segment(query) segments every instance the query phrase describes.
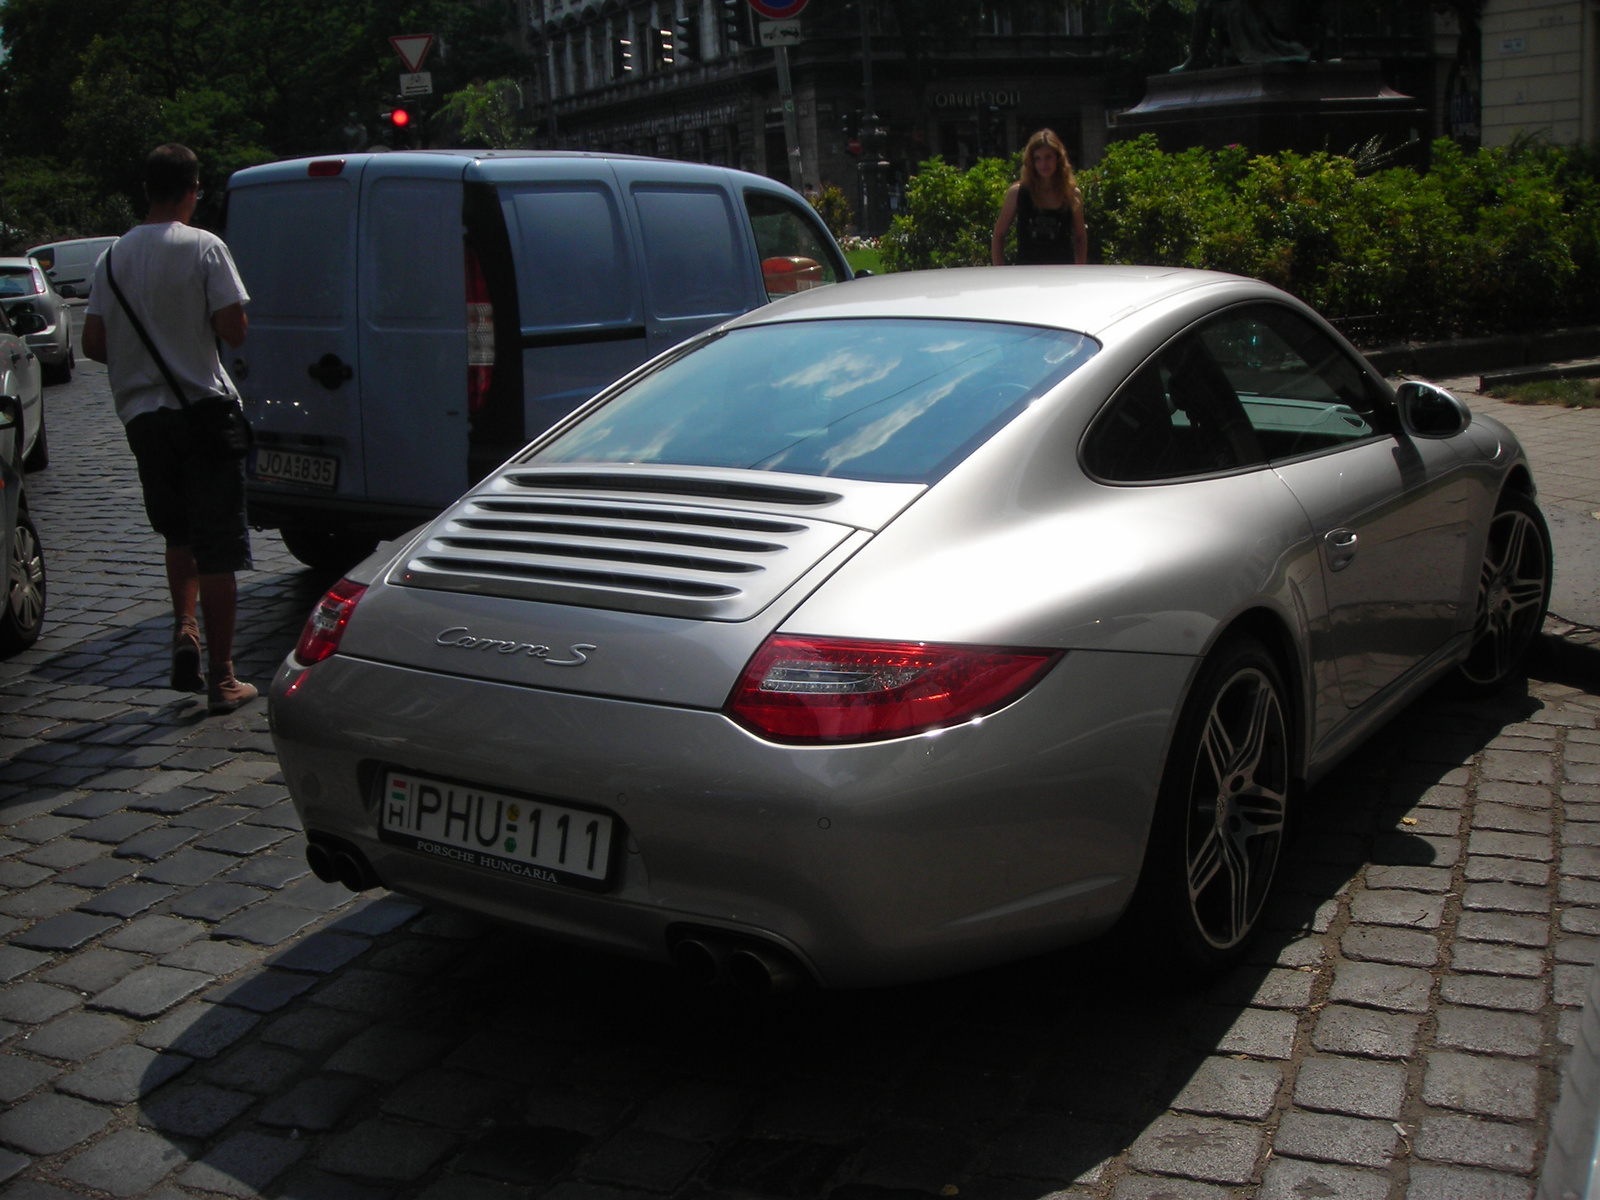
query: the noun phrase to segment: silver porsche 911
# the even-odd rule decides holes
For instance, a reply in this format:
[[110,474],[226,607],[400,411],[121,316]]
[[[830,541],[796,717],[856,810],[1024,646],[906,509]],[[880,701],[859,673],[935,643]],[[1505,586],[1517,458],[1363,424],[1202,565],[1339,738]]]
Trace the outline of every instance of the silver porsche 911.
[[647,363],[536,440],[427,527],[380,552],[328,591],[271,688],[272,728],[318,874],[360,888],[377,884],[764,990],[807,978],[832,987],[908,981],[1035,954],[1128,922],[1201,969],[1234,958],[1261,918],[1296,795],[1423,689],[1453,672],[1465,687],[1495,688],[1515,675],[1542,620],[1551,581],[1549,541],[1524,453],[1510,432],[1424,383],[1392,388],[1312,310],[1267,284],[1207,272],[1109,267],[984,269],[897,275],[813,290],[738,318]]

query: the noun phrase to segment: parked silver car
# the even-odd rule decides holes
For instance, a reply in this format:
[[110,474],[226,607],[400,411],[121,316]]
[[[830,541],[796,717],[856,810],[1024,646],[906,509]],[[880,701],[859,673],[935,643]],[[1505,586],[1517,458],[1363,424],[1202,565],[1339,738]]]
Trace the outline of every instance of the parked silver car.
[[42,627],[46,596],[46,578],[43,552],[27,506],[20,440],[23,421],[21,404],[14,396],[0,395],[0,561],[6,564],[5,589],[0,595],[0,657],[7,657],[35,643]]
[[13,322],[23,313],[33,313],[43,318],[43,328],[26,336],[25,341],[38,357],[42,366],[44,384],[58,384],[70,381],[75,365],[71,313],[63,299],[37,262],[26,258],[0,258],[0,305]]
[[1201,970],[1232,961],[1262,917],[1294,797],[1419,692],[1452,671],[1469,687],[1494,688],[1513,677],[1542,620],[1550,583],[1549,541],[1524,453],[1508,431],[1425,383],[1392,388],[1315,312],[1267,284],[1217,274],[1149,268],[991,268],[897,275],[807,292],[733,320],[645,364],[534,442],[421,531],[364,562],[320,603],[270,690],[273,736],[320,875],[431,897],[556,934],[768,988],[806,977],[834,987],[910,981],[1051,950],[1125,920]]

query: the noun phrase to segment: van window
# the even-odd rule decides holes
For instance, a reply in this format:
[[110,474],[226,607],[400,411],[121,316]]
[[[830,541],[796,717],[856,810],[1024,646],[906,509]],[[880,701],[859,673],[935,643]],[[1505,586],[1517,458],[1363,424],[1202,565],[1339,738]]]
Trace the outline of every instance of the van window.
[[517,251],[519,300],[525,326],[535,328],[566,327],[626,322],[634,317],[634,287],[622,224],[612,194],[601,185],[570,184],[519,191],[510,196],[508,219]]
[[336,320],[343,318],[351,254],[353,189],[344,180],[316,180],[240,188],[231,193],[228,243],[249,295],[251,319],[284,318]]
[[721,189],[640,188],[633,191],[642,229],[647,275],[651,282],[651,311],[660,318],[731,315],[744,309],[739,251],[729,202]]
[[437,323],[452,315],[457,323],[461,322],[460,293],[439,283],[461,270],[462,250],[459,183],[453,180],[380,178],[370,190],[366,243],[377,250],[370,257],[372,287],[371,318],[380,323]]
[[817,225],[794,205],[769,193],[747,191],[745,197],[762,263],[763,279],[770,300],[819,286],[838,282],[841,276],[837,263]]

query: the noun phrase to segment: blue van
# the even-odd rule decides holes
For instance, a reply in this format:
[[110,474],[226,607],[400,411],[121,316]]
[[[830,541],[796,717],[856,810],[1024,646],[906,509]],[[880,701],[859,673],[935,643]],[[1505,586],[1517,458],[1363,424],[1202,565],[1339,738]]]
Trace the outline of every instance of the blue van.
[[251,524],[280,530],[291,553],[314,568],[340,571],[389,538],[431,517],[534,437],[615,378],[697,332],[793,291],[852,278],[840,249],[807,203],[788,188],[765,178],[724,168],[627,156],[560,152],[446,150],[290,160],[237,171],[230,180],[224,232],[250,295],[248,340],[225,358],[257,436],[248,471]]

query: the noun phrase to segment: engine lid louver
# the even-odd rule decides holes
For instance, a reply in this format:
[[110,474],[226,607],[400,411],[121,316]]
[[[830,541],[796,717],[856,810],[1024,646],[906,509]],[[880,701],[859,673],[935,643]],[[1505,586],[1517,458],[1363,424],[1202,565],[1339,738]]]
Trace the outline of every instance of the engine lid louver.
[[604,469],[579,471],[510,466],[453,507],[390,573],[391,584],[713,620],[740,621],[760,611],[859,528],[881,526],[923,489],[916,485],[846,483],[816,487],[751,471],[729,479],[726,473]]

